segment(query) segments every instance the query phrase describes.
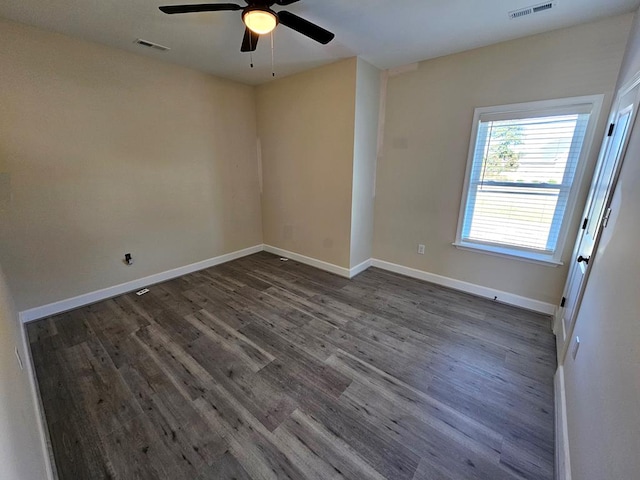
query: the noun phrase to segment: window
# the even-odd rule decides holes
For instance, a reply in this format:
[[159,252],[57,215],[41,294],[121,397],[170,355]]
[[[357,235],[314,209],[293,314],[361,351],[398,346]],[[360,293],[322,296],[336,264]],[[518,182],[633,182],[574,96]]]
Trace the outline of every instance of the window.
[[546,263],[559,264],[567,228],[575,204],[578,185],[592,138],[603,96],[583,97],[476,109],[456,242],[456,246],[495,254],[513,256]]

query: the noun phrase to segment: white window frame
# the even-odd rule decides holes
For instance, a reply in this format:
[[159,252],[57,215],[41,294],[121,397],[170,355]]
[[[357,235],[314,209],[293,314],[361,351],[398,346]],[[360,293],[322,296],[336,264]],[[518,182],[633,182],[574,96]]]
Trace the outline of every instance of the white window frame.
[[[568,234],[568,228],[574,218],[578,196],[592,147],[596,129],[599,121],[604,95],[585,96],[476,108],[474,114],[463,189],[456,236],[456,240],[453,245],[461,249],[482,253],[501,256],[531,262],[554,266],[562,265],[562,255]],[[578,108],[588,104],[591,108],[587,127],[572,186],[568,197],[566,209],[562,221],[556,248],[552,255],[516,247],[502,246],[477,242],[462,241],[463,224],[467,205],[472,170],[480,120],[496,116],[494,120],[525,118],[532,116],[539,116],[546,113],[553,114],[555,110],[574,107]]]

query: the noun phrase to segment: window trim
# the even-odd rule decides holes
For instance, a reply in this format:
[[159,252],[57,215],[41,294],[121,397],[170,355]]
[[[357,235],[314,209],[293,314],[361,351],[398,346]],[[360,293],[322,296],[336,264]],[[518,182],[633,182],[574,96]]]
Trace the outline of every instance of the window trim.
[[[562,256],[565,249],[569,227],[578,213],[575,208],[584,178],[584,175],[593,146],[597,127],[600,122],[600,116],[604,95],[603,94],[582,96],[495,106],[475,108],[470,139],[455,242],[454,246],[464,250],[553,266],[563,265]],[[572,107],[578,107],[591,104],[590,114],[580,155],[578,160],[573,182],[567,201],[566,211],[562,220],[556,248],[553,254],[546,254],[506,245],[498,245],[487,243],[462,241],[464,217],[467,205],[479,125],[482,117],[496,117],[489,120],[494,121],[504,118],[508,119],[525,118]]]

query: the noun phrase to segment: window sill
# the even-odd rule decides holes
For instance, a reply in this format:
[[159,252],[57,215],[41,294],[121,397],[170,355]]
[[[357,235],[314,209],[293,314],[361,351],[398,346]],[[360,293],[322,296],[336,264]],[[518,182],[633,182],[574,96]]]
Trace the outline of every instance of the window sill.
[[530,263],[534,263],[548,266],[557,267],[565,264],[564,263],[545,255],[508,249],[495,246],[477,244],[473,244],[454,242],[452,245],[459,249],[496,256],[517,260]]

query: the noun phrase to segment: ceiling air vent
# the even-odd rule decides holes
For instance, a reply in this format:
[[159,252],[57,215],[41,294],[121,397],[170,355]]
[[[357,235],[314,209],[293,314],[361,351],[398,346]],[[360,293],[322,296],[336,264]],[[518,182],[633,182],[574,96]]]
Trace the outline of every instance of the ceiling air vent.
[[156,43],[145,40],[139,38],[137,39],[136,39],[134,43],[149,48],[155,49],[161,51],[166,51],[170,50],[170,48]]
[[556,5],[556,1],[547,2],[540,4],[523,8],[521,9],[509,12],[509,17],[512,19],[520,18],[521,17],[551,9]]

